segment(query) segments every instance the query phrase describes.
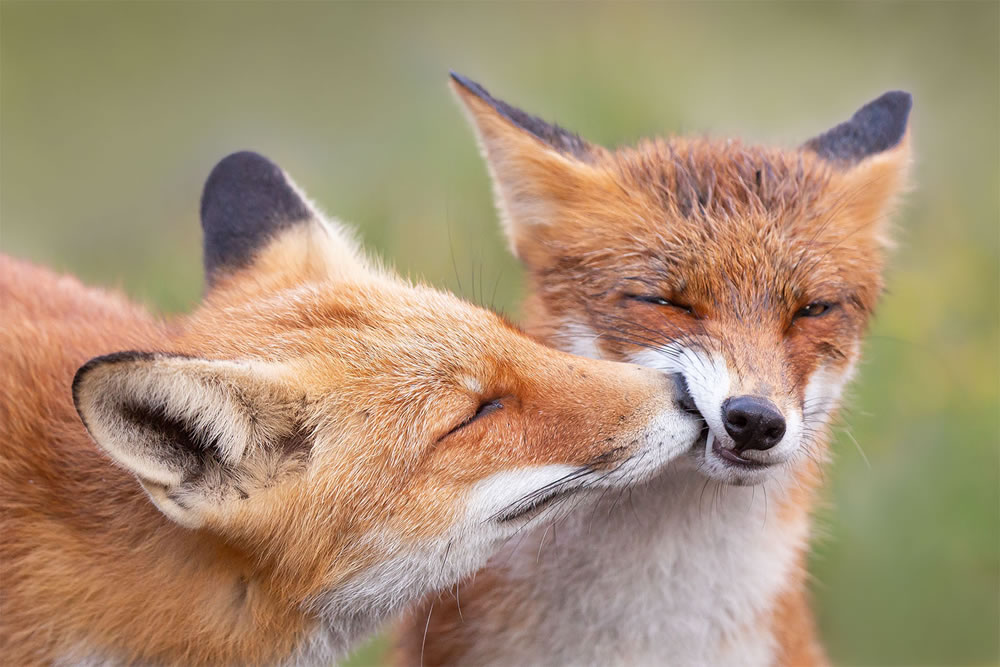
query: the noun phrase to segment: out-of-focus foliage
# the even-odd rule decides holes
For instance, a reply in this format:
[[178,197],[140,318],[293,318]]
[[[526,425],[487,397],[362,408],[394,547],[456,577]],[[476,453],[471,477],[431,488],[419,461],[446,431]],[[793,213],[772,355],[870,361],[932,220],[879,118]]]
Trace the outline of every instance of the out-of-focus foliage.
[[[887,88],[913,92],[914,187],[898,219],[899,248],[889,270],[888,289],[838,436],[811,566],[821,628],[834,660],[846,664],[990,664],[998,660],[1000,516],[998,438],[998,287],[998,118],[998,7],[997,3],[563,4],[76,3],[4,2],[0,8],[0,236],[3,251],[71,271],[94,283],[117,286],[159,310],[180,312],[198,301],[201,285],[197,207],[201,183],[216,160],[234,149],[255,148],[281,163],[328,212],[358,225],[365,242],[404,272],[516,314],[521,279],[498,230],[486,174],[465,121],[445,86],[450,67],[473,77],[501,97],[610,146],[669,131],[707,133],[792,145],[842,120]],[[354,658],[357,665],[380,661],[385,645],[376,643]]]

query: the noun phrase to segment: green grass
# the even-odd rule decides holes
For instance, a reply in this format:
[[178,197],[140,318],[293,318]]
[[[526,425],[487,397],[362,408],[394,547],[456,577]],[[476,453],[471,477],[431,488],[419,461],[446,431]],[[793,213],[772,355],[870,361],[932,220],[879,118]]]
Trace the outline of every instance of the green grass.
[[[516,314],[521,276],[498,231],[487,178],[468,129],[445,84],[448,68],[470,74],[507,99],[610,146],[665,131],[706,132],[792,145],[845,118],[860,104],[893,87],[913,91],[914,188],[899,218],[899,248],[888,274],[889,290],[874,326],[844,421],[852,436],[839,435],[811,565],[821,629],[832,656],[842,664],[988,664],[1000,661],[1000,494],[998,187],[1000,180],[997,3],[615,4],[20,3],[0,4],[0,245],[3,251],[72,271],[95,283],[121,286],[136,298],[169,312],[185,310],[198,300],[201,287],[197,201],[202,181],[216,160],[233,149],[256,148],[282,163],[327,211],[359,225],[364,239],[404,272],[486,302],[497,280],[496,305]],[[381,644],[358,654],[354,664],[378,664]],[[867,466],[851,439],[857,439],[871,464]]]

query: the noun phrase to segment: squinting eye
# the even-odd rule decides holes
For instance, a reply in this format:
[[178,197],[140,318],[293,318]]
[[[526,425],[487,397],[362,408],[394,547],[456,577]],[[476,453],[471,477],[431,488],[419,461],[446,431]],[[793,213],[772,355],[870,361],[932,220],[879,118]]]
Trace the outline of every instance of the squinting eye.
[[475,414],[471,416],[456,426],[439,439],[443,439],[464,428],[477,420],[503,408],[503,402],[498,399],[484,402],[479,406]]
[[485,416],[503,408],[503,403],[498,399],[482,403],[477,410],[477,412],[468,420],[463,424],[466,425],[475,420]]
[[832,304],[821,302],[813,302],[802,308],[795,314],[795,318],[804,317],[818,317],[827,313],[831,309]]
[[654,305],[670,307],[680,310],[688,314],[694,314],[693,308],[688,305],[672,301],[660,296],[638,295],[626,295],[629,299],[645,303],[649,303]]

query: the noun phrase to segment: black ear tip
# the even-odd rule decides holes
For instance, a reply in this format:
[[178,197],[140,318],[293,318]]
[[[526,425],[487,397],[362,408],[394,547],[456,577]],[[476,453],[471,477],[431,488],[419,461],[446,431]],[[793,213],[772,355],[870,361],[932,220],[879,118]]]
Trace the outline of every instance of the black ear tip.
[[250,184],[265,184],[276,185],[284,182],[284,177],[280,168],[261,154],[251,151],[239,151],[222,158],[211,171],[206,181],[202,194],[200,211],[203,224],[210,218],[210,207],[227,198],[221,193],[228,193]]
[[312,210],[280,168],[264,156],[250,151],[241,151],[223,158],[212,170],[204,186],[200,209],[204,238],[204,261],[209,280],[216,271],[224,267],[237,268],[248,264],[255,252],[281,230],[314,217]]
[[246,150],[233,152],[220,160],[216,167],[217,169],[226,165],[239,166],[251,166],[258,165],[264,167],[275,167],[274,163],[266,157],[254,151]]
[[477,96],[488,100],[492,99],[488,92],[479,84],[471,79],[452,70],[449,72],[451,79],[463,88],[473,94]]
[[908,118],[912,105],[912,95],[903,91],[889,91],[860,108],[850,120],[807,142],[804,146],[825,159],[842,164],[853,164],[869,156],[885,151],[898,145],[906,134]]
[[221,159],[212,172],[236,169],[260,169],[267,170],[278,169],[277,165],[266,157],[254,151],[245,150],[232,153]]
[[881,101],[906,110],[907,112],[912,106],[912,96],[909,92],[897,90],[895,91],[889,91],[880,96],[877,101]]
[[905,123],[912,108],[912,95],[904,91],[889,91],[879,97],[863,107],[858,111],[859,115],[865,114],[870,115],[883,114],[895,121],[896,124]]

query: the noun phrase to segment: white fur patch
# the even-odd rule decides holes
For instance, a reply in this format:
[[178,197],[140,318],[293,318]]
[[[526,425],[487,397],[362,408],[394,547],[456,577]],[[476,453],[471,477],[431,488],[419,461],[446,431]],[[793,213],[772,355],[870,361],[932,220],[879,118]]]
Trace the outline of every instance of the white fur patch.
[[89,649],[82,645],[77,647],[68,654],[58,659],[53,663],[53,667],[117,667],[127,665],[126,661],[108,656]]
[[[538,527],[526,538],[509,545],[493,559],[493,573],[506,578],[491,593],[518,603],[517,614],[533,621],[490,627],[490,639],[477,644],[461,659],[465,664],[680,665],[686,666],[771,665],[775,658],[776,642],[765,624],[776,596],[785,589],[797,556],[808,540],[808,522],[780,521],[775,510],[785,493],[780,478],[756,487],[736,487],[706,477],[693,456],[682,459],[622,499],[610,494],[593,510],[573,512],[557,523],[552,536],[548,527]],[[731,388],[725,360],[673,344],[660,351],[643,350],[631,360],[662,371],[683,374],[696,404],[713,431],[725,433],[720,409]],[[561,338],[560,347],[572,352],[595,352],[594,335],[585,327],[563,328],[563,333],[581,332],[578,339]]]
[[483,387],[481,383],[477,378],[470,376],[466,376],[462,378],[462,385],[471,393],[475,395],[481,395],[483,392]]
[[592,359],[601,359],[602,355],[597,345],[598,334],[588,326],[574,322],[567,322],[560,329],[557,335],[560,348],[574,355]]
[[770,665],[776,648],[769,632],[757,624],[766,619],[772,599],[783,590],[798,550],[807,541],[807,523],[788,524],[777,521],[774,508],[782,496],[781,490],[721,485],[680,466],[659,476],[622,498],[609,493],[595,508],[569,513],[552,528],[538,527],[524,539],[514,541],[493,559],[493,572],[505,579],[492,592],[515,599],[522,605],[518,614],[535,622],[509,624],[460,660],[465,665],[673,665],[713,667],[717,665]]
[[812,425],[817,426],[827,424],[833,411],[839,405],[844,388],[854,373],[855,364],[851,363],[843,370],[839,370],[826,366],[818,368],[811,376],[804,393],[803,406],[804,419]]
[[659,350],[644,349],[632,355],[630,360],[634,363],[668,373],[679,373],[685,378],[691,395],[704,418],[714,432],[725,437],[725,431],[722,421],[721,404],[730,396],[730,379],[729,372],[725,359],[719,354],[708,355],[702,352],[673,342]]
[[479,482],[470,493],[467,502],[467,515],[471,521],[485,521],[529,494],[574,473],[578,469],[565,465],[547,465],[497,473]]

